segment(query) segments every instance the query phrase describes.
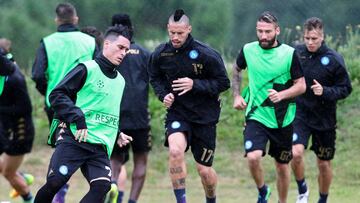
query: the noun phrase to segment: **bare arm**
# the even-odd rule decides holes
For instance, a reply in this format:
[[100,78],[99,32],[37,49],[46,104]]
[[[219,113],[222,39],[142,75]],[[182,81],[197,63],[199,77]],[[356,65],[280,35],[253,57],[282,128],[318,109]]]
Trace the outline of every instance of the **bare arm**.
[[233,107],[238,110],[242,110],[246,108],[247,105],[244,99],[241,95],[240,90],[242,83],[242,74],[241,69],[239,69],[235,63],[233,66],[233,72],[232,85],[234,102],[233,103]]
[[242,74],[241,70],[238,70],[238,68],[236,64],[233,65],[233,70],[232,85],[233,93],[233,97],[241,95],[240,94],[240,90],[242,83]]
[[306,89],[306,86],[304,77],[300,77],[300,78],[293,80],[293,82],[294,84],[289,88],[285,90],[278,92],[277,91],[273,89],[269,89],[268,91],[269,93],[269,97],[272,102],[277,103],[283,100],[293,98],[304,93]]

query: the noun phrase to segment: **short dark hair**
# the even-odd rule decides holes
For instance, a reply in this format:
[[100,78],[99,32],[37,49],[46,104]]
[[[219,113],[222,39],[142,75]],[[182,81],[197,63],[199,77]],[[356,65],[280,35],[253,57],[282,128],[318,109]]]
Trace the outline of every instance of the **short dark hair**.
[[60,23],[74,23],[74,17],[78,16],[77,15],[75,7],[71,4],[69,3],[59,3],[56,8],[55,10],[57,18],[62,22]]
[[278,20],[277,18],[274,14],[269,11],[266,11],[264,12],[259,16],[257,21],[259,22],[263,22],[275,24],[276,26],[280,25],[278,24]]
[[102,46],[103,38],[103,33],[96,28],[97,27],[91,26],[86,26],[82,28],[81,29],[80,31],[89,35],[95,38],[95,39],[97,46],[101,47]]
[[304,30],[306,30],[310,31],[316,29],[324,30],[323,29],[324,26],[322,20],[320,18],[316,17],[310,17],[312,18],[308,18],[305,22],[303,26]]
[[114,26],[122,25],[123,26],[127,27],[130,33],[131,40],[133,36],[134,32],[131,20],[129,15],[128,14],[120,13],[118,14],[114,14],[112,17],[111,25]]
[[122,36],[126,38],[130,41],[131,39],[129,29],[127,27],[120,25],[116,25],[118,26],[113,26],[108,28],[105,33],[103,38],[111,41],[115,39],[116,38],[121,35]]

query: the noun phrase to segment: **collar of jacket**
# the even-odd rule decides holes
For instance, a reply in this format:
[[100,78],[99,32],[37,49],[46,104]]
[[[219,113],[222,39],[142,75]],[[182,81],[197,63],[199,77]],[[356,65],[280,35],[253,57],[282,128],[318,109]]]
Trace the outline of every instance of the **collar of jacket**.
[[306,52],[310,55],[321,55],[327,52],[328,48],[324,41],[323,41],[321,45],[317,51],[315,52],[309,52],[307,49],[306,47]]
[[181,52],[187,49],[188,49],[188,46],[189,48],[194,40],[191,34],[189,34],[188,37],[183,45],[179,48],[174,48],[170,40],[168,43],[171,48],[171,50],[175,52],[176,51]]
[[57,31],[60,32],[67,32],[78,31],[79,29],[73,24],[62,24],[58,26]]
[[100,54],[99,53],[95,59],[95,60],[99,65],[104,74],[109,77],[112,78],[116,77],[116,68],[117,66],[113,64],[101,53]]

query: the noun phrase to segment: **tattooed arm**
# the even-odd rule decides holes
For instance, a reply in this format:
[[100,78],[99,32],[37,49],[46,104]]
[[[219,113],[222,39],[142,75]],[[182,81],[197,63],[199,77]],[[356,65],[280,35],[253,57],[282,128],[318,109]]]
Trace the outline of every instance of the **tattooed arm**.
[[239,67],[235,64],[234,63],[233,70],[232,86],[233,92],[233,96],[234,100],[233,107],[234,108],[238,110],[242,110],[246,108],[247,105],[244,99],[241,95],[240,90],[242,82],[242,75],[241,70],[243,69],[237,68]]

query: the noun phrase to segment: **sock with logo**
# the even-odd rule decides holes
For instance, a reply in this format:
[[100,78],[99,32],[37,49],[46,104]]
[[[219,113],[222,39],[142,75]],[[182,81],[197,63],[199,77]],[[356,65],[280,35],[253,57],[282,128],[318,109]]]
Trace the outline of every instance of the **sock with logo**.
[[320,193],[320,197],[318,203],[326,203],[327,201],[328,194],[324,194]]
[[122,203],[123,197],[124,195],[124,191],[122,191],[118,190],[118,192],[117,203]]
[[206,197],[206,203],[216,203],[216,197],[213,197],[209,198],[211,197]]
[[181,189],[174,189],[174,192],[176,197],[177,203],[186,203],[186,195],[185,188]]
[[33,199],[33,197],[31,193],[31,192],[28,193],[24,195],[21,195],[24,201],[29,201]]
[[265,183],[262,187],[258,188],[259,194],[259,198],[263,199],[264,201],[266,198],[266,196],[268,192],[268,187]]
[[307,190],[307,185],[305,179],[305,178],[301,180],[296,180],[298,188],[298,193],[300,194],[304,194]]
[[258,188],[259,194],[262,198],[265,198],[267,193],[267,186],[265,183],[262,187]]

